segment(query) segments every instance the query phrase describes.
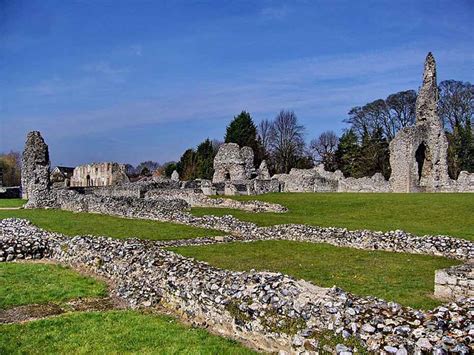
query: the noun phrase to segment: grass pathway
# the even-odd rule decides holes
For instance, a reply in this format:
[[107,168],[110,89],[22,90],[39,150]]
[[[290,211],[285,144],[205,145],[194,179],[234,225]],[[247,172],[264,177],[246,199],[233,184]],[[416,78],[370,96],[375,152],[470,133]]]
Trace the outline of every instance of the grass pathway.
[[434,274],[435,270],[462,263],[462,262],[440,257],[379,251],[368,251],[334,246],[327,244],[310,243],[289,241],[257,241],[246,243],[233,243],[186,247],[170,248],[182,255],[207,262],[216,267],[241,271],[247,271],[254,269],[261,271],[270,271],[286,273],[298,279],[310,281],[319,286],[330,287],[335,285],[355,294],[363,296],[374,296],[417,308],[429,309],[443,303],[433,298],[434,286]]
[[262,226],[291,223],[314,225],[326,227],[344,227],[350,229],[364,229],[385,231],[400,229],[420,236],[428,234],[444,234],[474,241],[474,194],[470,193],[461,194],[441,193],[436,194],[422,193],[417,194],[371,193],[273,193],[256,196],[235,196],[230,198],[241,200],[259,200],[283,205],[290,210],[286,213],[255,213],[229,209],[213,208],[193,208],[192,213],[198,216],[209,214],[220,216],[227,214],[231,214],[238,219],[255,223]]

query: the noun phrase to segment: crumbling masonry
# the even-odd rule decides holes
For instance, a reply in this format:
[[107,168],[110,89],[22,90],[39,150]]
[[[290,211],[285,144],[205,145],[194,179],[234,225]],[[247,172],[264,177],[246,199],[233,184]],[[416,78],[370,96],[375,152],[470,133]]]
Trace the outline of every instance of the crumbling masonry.
[[437,192],[448,186],[450,181],[448,174],[447,155],[448,143],[442,123],[437,113],[438,93],[436,74],[436,64],[433,55],[429,52],[425,62],[422,87],[419,92],[416,103],[416,123],[414,127],[406,127],[399,132],[390,144],[390,163],[392,171],[390,179],[391,187],[394,192],[417,192],[421,191],[432,192]]

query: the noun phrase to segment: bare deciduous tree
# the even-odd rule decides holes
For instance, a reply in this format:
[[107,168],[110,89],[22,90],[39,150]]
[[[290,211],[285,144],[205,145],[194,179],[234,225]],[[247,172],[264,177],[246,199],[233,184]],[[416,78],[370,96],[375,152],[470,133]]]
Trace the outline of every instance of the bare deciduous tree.
[[339,139],[334,131],[326,131],[322,133],[317,137],[311,140],[309,148],[314,160],[319,163],[323,163],[327,169],[334,162],[334,155],[338,145]]
[[278,173],[287,173],[297,164],[299,159],[303,157],[305,145],[304,140],[304,127],[298,124],[297,117],[293,111],[288,111],[282,110],[276,117],[272,125],[270,137],[270,145],[274,162],[275,168]]
[[396,134],[401,128],[409,126],[413,124],[415,120],[415,111],[416,93],[412,90],[408,90],[389,95],[386,100],[379,99],[369,103],[361,107],[359,106],[352,108],[349,112],[349,117],[344,121],[350,124],[352,128],[360,138],[365,134],[373,135],[377,132],[382,132],[383,136],[390,141],[394,138]]
[[464,82],[452,80],[441,81],[439,87],[440,91],[439,110],[440,117],[443,121],[446,129],[450,130],[451,132],[455,130],[456,125],[465,126],[467,121],[474,122],[473,118],[474,112],[474,86],[468,82]]
[[265,152],[268,153],[270,152],[270,144],[271,132],[273,123],[269,120],[267,119],[263,119],[259,124],[257,128],[259,140]]
[[406,91],[402,91],[388,96],[386,100],[387,107],[390,111],[390,124],[386,126],[386,130],[385,135],[389,141],[394,138],[399,129],[413,125],[415,121],[415,106],[417,94],[414,90],[408,90]]

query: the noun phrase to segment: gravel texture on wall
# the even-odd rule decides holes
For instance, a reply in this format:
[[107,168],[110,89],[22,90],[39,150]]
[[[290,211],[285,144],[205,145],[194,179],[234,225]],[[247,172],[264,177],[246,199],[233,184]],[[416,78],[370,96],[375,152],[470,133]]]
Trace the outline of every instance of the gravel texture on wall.
[[[334,351],[347,354],[354,350],[341,339],[356,339],[370,351],[402,354],[428,352],[439,354],[450,353],[467,354],[473,350],[474,327],[473,316],[474,299],[462,299],[428,311],[420,311],[371,297],[358,297],[337,288],[321,288],[302,280],[296,280],[280,273],[252,272],[236,272],[218,269],[160,248],[158,244],[150,241],[126,240],[87,236],[66,237],[60,234],[47,232],[32,225],[27,221],[18,219],[5,219],[0,222],[0,248],[2,261],[9,260],[46,257],[65,264],[87,267],[96,273],[112,280],[115,285],[115,293],[128,301],[130,305],[148,307],[160,303],[201,326],[206,326],[223,335],[243,340],[262,350],[271,351],[303,352]],[[334,348],[323,347],[319,340],[319,334],[327,331],[340,336],[341,342]]]

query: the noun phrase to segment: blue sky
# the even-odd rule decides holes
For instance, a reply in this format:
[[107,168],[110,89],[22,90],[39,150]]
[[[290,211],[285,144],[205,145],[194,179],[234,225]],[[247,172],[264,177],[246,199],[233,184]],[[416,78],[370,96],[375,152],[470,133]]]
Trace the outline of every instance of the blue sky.
[[351,107],[363,104],[401,90],[417,89],[420,84],[424,59],[428,51],[433,51],[438,65],[438,80],[453,79],[474,82],[474,33],[473,29],[474,1],[286,1],[99,1],[0,0],[0,151],[21,150],[28,130],[40,130],[49,145],[53,165],[75,165],[95,161],[113,161],[135,163],[146,160],[166,161],[178,158],[185,149],[196,145],[207,137],[221,139],[230,120],[242,110],[249,110],[257,124],[263,118],[273,118],[280,109],[292,109],[306,128],[307,141],[330,128],[339,133],[346,127],[342,121]]

